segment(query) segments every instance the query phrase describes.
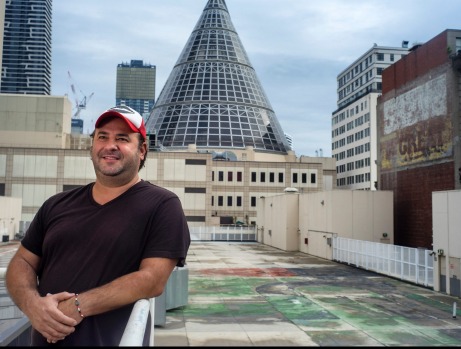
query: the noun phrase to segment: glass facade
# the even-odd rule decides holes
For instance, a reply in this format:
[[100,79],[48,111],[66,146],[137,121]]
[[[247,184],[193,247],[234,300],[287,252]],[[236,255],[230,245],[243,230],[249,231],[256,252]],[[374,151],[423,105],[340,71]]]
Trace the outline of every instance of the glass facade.
[[280,125],[234,27],[224,0],[209,0],[191,35],[165,84],[147,121],[148,132],[156,135],[157,144],[163,147],[180,149],[196,143],[197,148],[244,148],[250,146],[260,150],[285,154],[291,148]]
[[51,95],[52,34],[52,0],[10,0],[5,2],[5,13],[3,46],[0,93]]

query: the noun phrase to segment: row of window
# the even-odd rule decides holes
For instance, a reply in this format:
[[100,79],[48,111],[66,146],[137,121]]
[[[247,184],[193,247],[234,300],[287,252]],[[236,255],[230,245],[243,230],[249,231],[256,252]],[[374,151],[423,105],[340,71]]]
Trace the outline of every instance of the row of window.
[[[278,182],[279,183],[284,183],[285,179],[284,172],[277,172],[279,173],[271,172],[259,172],[259,177],[257,172],[252,171],[250,179],[252,183],[257,183],[255,182],[263,183],[267,182],[272,183]],[[292,173],[292,183],[298,183],[307,184],[309,179],[309,184],[316,184],[316,174],[303,172],[299,174],[297,173]],[[222,182],[226,181],[229,182],[234,182],[234,171],[227,171],[227,175],[224,171],[218,171],[217,181]],[[243,174],[240,170],[235,173],[235,182],[243,182]],[[216,181],[215,176],[215,171],[212,171],[212,181]]]
[[350,135],[345,138],[343,138],[332,143],[332,149],[334,150],[346,145],[346,141],[347,139],[347,144],[350,144],[370,136],[370,129],[369,127],[365,129],[360,131],[359,131],[354,134]]
[[369,183],[371,181],[371,177],[370,173],[366,173],[364,174],[360,174],[353,176],[349,176],[345,178],[338,178],[337,181],[337,187],[339,187],[349,185],[365,183]]
[[[373,54],[371,54],[366,58],[360,62],[339,79],[338,82],[339,87],[341,87],[358,75],[367,69],[373,62]],[[385,62],[386,55],[388,55],[389,58],[387,62],[391,64],[400,58],[400,55],[395,54],[391,53],[391,54],[385,54],[381,52],[375,53],[377,62]]]
[[337,173],[342,173],[346,172],[346,167],[348,172],[356,169],[358,169],[371,166],[370,165],[370,158],[364,158],[366,159],[362,159],[347,163],[346,165],[338,165],[337,168]]
[[[214,207],[234,207],[234,201],[235,203],[235,207],[242,207],[242,196],[236,196],[236,197],[229,195],[228,196],[218,195],[215,200],[215,196],[211,196],[211,206]],[[255,196],[251,196],[250,199],[250,206],[252,207],[256,207],[257,199]]]

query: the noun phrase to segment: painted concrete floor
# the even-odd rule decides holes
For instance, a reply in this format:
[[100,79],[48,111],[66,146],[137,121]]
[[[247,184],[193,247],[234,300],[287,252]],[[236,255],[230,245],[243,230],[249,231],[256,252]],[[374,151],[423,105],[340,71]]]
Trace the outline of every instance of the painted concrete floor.
[[457,308],[453,315],[453,305],[461,303],[459,298],[445,295],[426,288],[349,266],[325,260],[298,252],[286,252],[256,243],[202,242],[193,241],[187,259],[187,266],[189,270],[189,305],[168,311],[165,326],[155,328],[154,346],[419,346],[461,346],[461,313]]

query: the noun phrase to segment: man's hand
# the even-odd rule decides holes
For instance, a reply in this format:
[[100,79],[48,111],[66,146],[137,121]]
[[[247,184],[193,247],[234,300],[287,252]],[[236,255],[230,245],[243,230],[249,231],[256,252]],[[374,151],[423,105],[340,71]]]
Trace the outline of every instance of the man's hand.
[[28,303],[27,310],[27,314],[32,326],[46,338],[49,343],[55,343],[59,340],[63,339],[67,336],[75,331],[75,327],[78,322],[74,319],[62,313],[62,311],[58,309],[59,302],[64,301],[70,298],[74,297],[74,293],[64,292],[52,295],[48,293],[46,297],[38,297]]

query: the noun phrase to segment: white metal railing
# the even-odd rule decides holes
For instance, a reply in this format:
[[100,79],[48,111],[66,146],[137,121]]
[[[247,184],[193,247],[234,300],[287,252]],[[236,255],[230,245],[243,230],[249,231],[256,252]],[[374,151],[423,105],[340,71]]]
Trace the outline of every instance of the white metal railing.
[[359,240],[337,237],[333,237],[333,260],[353,265],[368,270],[404,280],[428,287],[433,287],[433,259],[431,255],[432,251],[419,248],[413,248],[381,243]]
[[257,231],[256,226],[237,226],[231,225],[229,226],[209,226],[191,227],[189,228],[191,240],[196,241],[257,241]]
[[151,315],[151,328],[149,342],[149,346],[154,346],[154,331],[155,323],[154,325],[155,311],[155,297],[150,299],[142,299],[137,301],[134,306],[126,327],[122,336],[119,346],[142,346],[148,319],[149,311]]

